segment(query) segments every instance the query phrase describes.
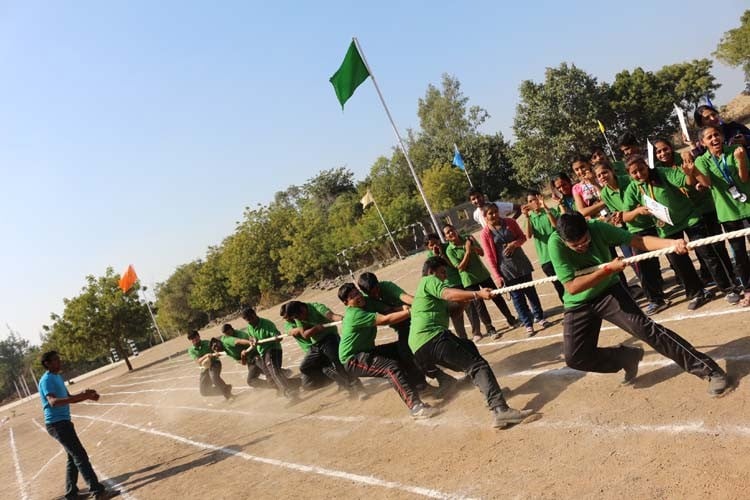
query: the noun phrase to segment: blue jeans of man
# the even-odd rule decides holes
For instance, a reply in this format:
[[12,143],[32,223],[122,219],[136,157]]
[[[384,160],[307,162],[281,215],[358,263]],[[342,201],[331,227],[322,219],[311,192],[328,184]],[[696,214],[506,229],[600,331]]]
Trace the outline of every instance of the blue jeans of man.
[[76,498],[78,491],[77,482],[79,471],[87,483],[91,492],[93,493],[104,490],[103,485],[99,482],[91,464],[87,453],[80,441],[76,433],[73,423],[69,420],[65,420],[45,425],[48,433],[48,434],[58,441],[63,447],[67,455],[66,478],[66,485],[65,498]]

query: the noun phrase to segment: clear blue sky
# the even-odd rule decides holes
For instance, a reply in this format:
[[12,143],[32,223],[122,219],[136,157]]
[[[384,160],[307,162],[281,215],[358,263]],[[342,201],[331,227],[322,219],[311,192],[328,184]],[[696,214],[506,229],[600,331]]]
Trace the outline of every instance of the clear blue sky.
[[[609,82],[619,70],[640,66],[650,70],[681,61],[709,56],[723,32],[738,25],[747,1],[633,1],[621,5],[598,1],[574,2],[301,2],[269,2],[142,2],[0,2],[0,57],[5,69],[0,84],[0,225],[3,286],[0,295],[0,335],[6,336],[5,322],[35,344],[51,312],[63,313],[62,298],[77,295],[87,274],[101,275],[109,265],[119,272],[132,262],[145,285],[166,279],[177,266],[199,257],[232,232],[245,207],[269,202],[275,192],[303,182],[323,169],[346,165],[362,179],[377,156],[388,152],[396,142],[370,82],[363,84],[342,113],[327,78],[338,68],[352,36],[357,35],[401,130],[417,127],[416,100],[447,71],[460,79],[467,97],[491,113],[485,132],[501,131],[509,138],[521,80],[542,81],[545,68],[568,61]],[[742,72],[716,64],[713,73],[723,85],[715,102],[721,105],[743,89]]]

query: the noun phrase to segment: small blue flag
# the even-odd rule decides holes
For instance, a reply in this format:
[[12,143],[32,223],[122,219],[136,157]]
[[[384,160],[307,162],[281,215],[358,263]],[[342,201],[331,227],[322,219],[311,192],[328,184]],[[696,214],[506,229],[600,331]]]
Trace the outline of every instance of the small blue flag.
[[453,159],[452,164],[462,170],[465,170],[465,167],[463,159],[457,147],[458,146],[454,144],[454,148],[455,150]]
[[706,103],[707,105],[715,109],[715,108],[710,99],[708,93],[705,95]]

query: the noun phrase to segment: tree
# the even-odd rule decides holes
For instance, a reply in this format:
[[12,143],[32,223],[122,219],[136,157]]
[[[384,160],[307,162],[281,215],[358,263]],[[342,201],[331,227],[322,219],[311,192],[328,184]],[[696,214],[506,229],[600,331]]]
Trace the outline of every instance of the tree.
[[319,208],[326,209],[332,204],[339,195],[349,192],[356,192],[353,180],[354,173],[344,167],[339,167],[319,172],[318,175],[308,180],[303,187],[303,191],[307,199],[317,204]]
[[157,299],[156,306],[158,311],[157,320],[162,327],[169,330],[175,330],[183,332],[199,328],[205,325],[208,321],[208,317],[205,312],[190,305],[190,296],[195,285],[196,277],[202,266],[202,261],[197,260],[179,266],[165,282],[157,284],[155,289]]
[[741,67],[745,75],[746,87],[745,93],[750,93],[750,10],[746,10],[742,15],[740,19],[740,26],[724,33],[713,55],[719,60],[732,67]]
[[17,335],[9,326],[9,333],[8,338],[0,340],[0,399],[5,399],[16,391],[18,386],[19,393],[19,397],[23,397],[23,387],[18,385],[20,376],[25,378],[25,373],[30,365],[27,356],[30,350],[29,341]]
[[427,197],[433,210],[438,211],[446,210],[464,201],[466,188],[468,187],[468,182],[464,173],[458,169],[445,162],[438,161],[430,168],[425,171],[422,176],[422,183]]
[[[523,188],[518,182],[515,168],[511,160],[511,147],[504,139],[500,132],[493,135],[478,135],[464,140],[459,146],[467,169],[474,185],[480,187],[485,194],[494,199],[503,199],[517,195],[522,192]],[[468,187],[468,181],[462,185],[464,192]],[[467,201],[465,197],[460,201]]]
[[574,65],[563,63],[557,68],[547,68],[544,83],[535,83],[529,80],[522,82],[520,86],[520,102],[517,107],[513,128],[516,136],[511,155],[516,172],[516,177],[520,182],[532,185],[539,184],[566,165],[573,153],[588,151],[592,143],[599,142],[600,136],[596,124],[597,119],[607,123],[612,121],[613,115],[608,104],[608,86]]
[[194,285],[188,299],[189,306],[206,312],[211,319],[217,315],[227,312],[232,308],[238,306],[238,301],[229,291],[229,280],[222,259],[223,247],[211,246],[208,251],[206,258],[197,271],[194,281]]
[[111,269],[107,268],[105,275],[97,278],[92,275],[86,277],[86,285],[78,296],[63,301],[65,306],[62,316],[51,314],[52,324],[43,327],[46,333],[42,342],[49,348],[55,348],[68,359],[74,362],[78,360],[91,361],[106,358],[110,348],[114,348],[120,357],[125,360],[128,369],[133,370],[128,357],[124,339],[143,340],[153,335],[153,328],[146,304],[140,301],[138,293],[140,286],[137,282],[127,293],[123,293],[118,284],[120,276]]
[[722,85],[717,82],[711,72],[713,62],[706,58],[687,62],[678,63],[662,67],[655,75],[663,82],[663,86],[671,95],[675,104],[679,105],[689,116],[707,95],[711,98],[715,97],[715,91]]

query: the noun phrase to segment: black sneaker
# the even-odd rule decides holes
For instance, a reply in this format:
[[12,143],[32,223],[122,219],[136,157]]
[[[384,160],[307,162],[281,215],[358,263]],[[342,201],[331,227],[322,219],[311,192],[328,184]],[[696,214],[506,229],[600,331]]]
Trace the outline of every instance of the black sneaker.
[[494,327],[495,326],[491,326],[487,328],[487,331],[486,336],[489,337],[494,337],[499,334],[498,333]]
[[499,407],[493,408],[493,427],[500,429],[504,429],[511,425],[517,424],[523,421],[529,416],[533,414],[533,410],[528,409],[526,410],[520,410],[509,408],[502,409]]
[[644,310],[644,312],[647,316],[651,316],[656,314],[668,308],[668,304],[663,301],[661,302],[650,302]]
[[632,384],[638,373],[638,366],[644,355],[644,350],[639,347],[633,347],[621,345],[621,349],[626,350],[623,354],[624,359],[623,367],[625,374],[622,383],[624,385]]
[[690,300],[688,304],[688,310],[692,311],[698,309],[707,302],[707,300],[702,292],[701,294],[697,295]]
[[708,390],[709,395],[713,397],[717,397],[723,394],[726,390],[728,386],[728,381],[726,375],[722,372],[715,372],[708,376],[709,383]]

